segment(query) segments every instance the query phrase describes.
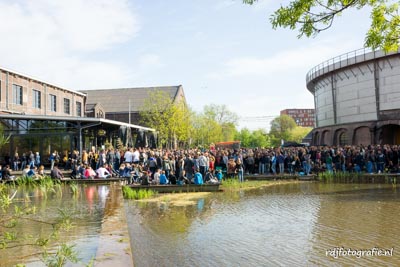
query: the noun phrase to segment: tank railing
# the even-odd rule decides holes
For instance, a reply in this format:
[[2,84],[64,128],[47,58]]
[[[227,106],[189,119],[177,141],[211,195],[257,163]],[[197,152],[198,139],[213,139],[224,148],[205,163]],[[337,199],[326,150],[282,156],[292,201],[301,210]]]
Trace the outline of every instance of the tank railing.
[[[306,76],[306,80],[307,84],[312,80],[317,77],[321,75],[342,67],[362,62],[366,60],[366,54],[376,51],[370,48],[361,48],[335,57],[321,63],[314,67],[308,72]],[[362,60],[359,60],[359,56],[362,56]]]

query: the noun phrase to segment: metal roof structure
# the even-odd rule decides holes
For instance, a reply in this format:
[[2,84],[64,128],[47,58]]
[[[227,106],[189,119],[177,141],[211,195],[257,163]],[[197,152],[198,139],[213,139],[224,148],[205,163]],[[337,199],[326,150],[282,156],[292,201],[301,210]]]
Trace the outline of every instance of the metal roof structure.
[[34,115],[14,114],[0,114],[0,119],[21,120],[31,120],[54,121],[62,121],[82,123],[93,124],[106,124],[118,126],[123,126],[140,130],[155,132],[155,129],[127,123],[106,119],[100,118],[82,117],[60,116]]
[[97,103],[101,103],[102,107],[104,108],[106,113],[120,113],[126,112],[129,110],[132,112],[137,112],[141,110],[143,106],[145,101],[149,97],[149,92],[154,91],[161,91],[166,93],[175,101],[180,91],[183,96],[183,92],[181,84],[176,86],[145,87],[135,88],[104,89],[94,90],[81,90],[82,93],[86,94],[87,98],[86,105],[92,105]]

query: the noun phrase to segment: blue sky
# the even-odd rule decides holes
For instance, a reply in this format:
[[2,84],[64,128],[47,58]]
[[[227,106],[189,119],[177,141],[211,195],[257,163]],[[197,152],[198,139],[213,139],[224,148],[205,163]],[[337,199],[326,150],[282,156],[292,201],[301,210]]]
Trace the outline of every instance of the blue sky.
[[305,86],[305,75],[314,66],[330,58],[362,47],[365,33],[369,26],[369,10],[346,13],[338,19],[331,29],[312,39],[297,39],[297,32],[284,29],[273,30],[269,22],[269,17],[280,4],[288,1],[261,0],[253,6],[243,5],[241,0],[167,0],[68,0],[0,1],[0,66],[73,90],[107,88],[172,85],[183,85],[187,101],[194,110],[201,111],[204,105],[213,103],[220,105],[225,104],[242,118],[239,126],[251,129],[269,128],[270,119],[257,120],[253,117],[279,115],[280,110],[288,108],[313,108],[313,98]]

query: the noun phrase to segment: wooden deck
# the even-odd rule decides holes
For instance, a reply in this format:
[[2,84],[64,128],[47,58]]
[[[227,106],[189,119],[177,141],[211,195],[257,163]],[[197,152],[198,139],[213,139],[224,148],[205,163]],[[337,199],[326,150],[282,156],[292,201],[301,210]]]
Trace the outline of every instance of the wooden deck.
[[318,181],[318,176],[316,175],[292,175],[287,174],[283,175],[244,175],[244,179],[247,180],[251,181],[264,180],[290,180],[309,181]]

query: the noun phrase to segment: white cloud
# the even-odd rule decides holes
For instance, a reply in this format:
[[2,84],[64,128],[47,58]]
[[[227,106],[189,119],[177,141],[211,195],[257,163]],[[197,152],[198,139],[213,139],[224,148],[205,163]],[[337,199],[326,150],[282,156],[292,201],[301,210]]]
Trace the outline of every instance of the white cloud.
[[1,66],[16,70],[63,87],[84,87],[83,80],[89,84],[99,84],[95,87],[108,82],[109,78],[118,79],[123,78],[125,67],[113,62],[102,62],[96,59],[96,53],[104,51],[117,44],[125,42],[134,37],[140,28],[138,20],[127,0],[38,0],[34,1],[20,1],[16,2],[0,1],[0,16],[5,23],[0,23],[0,50]]
[[349,41],[346,46],[334,47],[326,45],[326,43],[321,43],[310,46],[297,48],[290,50],[284,51],[270,57],[261,58],[251,57],[242,57],[229,60],[224,65],[225,69],[220,73],[225,76],[232,76],[265,75],[269,73],[274,73],[293,69],[306,67],[310,68],[320,63],[325,60],[343,53],[347,51],[346,47],[350,47]]

